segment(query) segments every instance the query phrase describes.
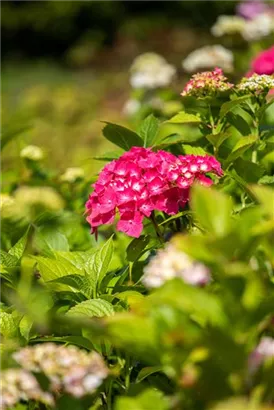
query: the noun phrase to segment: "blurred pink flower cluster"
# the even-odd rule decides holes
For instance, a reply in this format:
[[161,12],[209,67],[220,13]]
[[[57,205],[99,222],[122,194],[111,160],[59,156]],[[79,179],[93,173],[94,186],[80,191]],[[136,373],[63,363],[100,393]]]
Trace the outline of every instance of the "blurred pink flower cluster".
[[150,216],[154,210],[162,211],[170,215],[174,215],[185,205],[189,198],[189,188],[196,179],[206,185],[211,185],[213,181],[204,174],[210,172],[222,176],[221,164],[212,156],[203,156],[187,155],[177,157],[170,153],[163,151],[153,152],[150,148],[132,147],[129,151],[123,154],[120,158],[109,163],[102,170],[97,181],[94,185],[94,191],[90,196],[86,204],[87,220],[92,228],[92,233],[96,232],[99,225],[113,223],[118,210],[120,218],[117,224],[117,229],[133,237],[139,237],[143,228],[143,219]]
[[263,51],[257,55],[255,59],[252,61],[250,70],[247,74],[247,76],[250,76],[255,73],[261,75],[263,74],[272,75],[274,74],[274,46],[264,51]]
[[214,96],[221,92],[227,91],[233,87],[233,84],[229,83],[223,73],[222,69],[216,68],[212,71],[207,71],[193,75],[190,80],[186,85],[181,95],[184,96],[191,96],[201,98],[208,96]]

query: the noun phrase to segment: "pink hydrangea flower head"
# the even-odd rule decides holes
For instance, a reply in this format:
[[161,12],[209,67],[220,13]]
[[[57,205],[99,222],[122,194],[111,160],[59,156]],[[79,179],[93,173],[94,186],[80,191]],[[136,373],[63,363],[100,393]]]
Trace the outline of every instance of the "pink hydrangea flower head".
[[272,46],[272,47],[259,53],[251,63],[251,67],[250,71],[245,75],[248,77],[255,73],[260,75],[264,74],[269,75],[273,75],[274,73],[274,46]]
[[98,226],[105,224],[112,224],[118,217],[117,229],[133,237],[139,237],[143,228],[143,221],[145,217],[149,218],[154,210],[162,211],[169,215],[173,215],[183,208],[189,199],[189,188],[195,180],[207,186],[212,185],[212,180],[205,175],[211,172],[218,176],[222,175],[221,165],[213,156],[203,156],[187,155],[177,157],[170,153],[163,151],[154,152],[149,148],[132,147],[130,151],[126,152],[118,159],[106,165],[100,173],[97,181],[93,186],[94,190],[86,203],[87,220],[92,228],[92,233],[97,233]]
[[236,88],[239,94],[249,94],[258,95],[262,93],[267,93],[272,89],[274,89],[274,76],[253,74],[251,77],[246,78],[242,78],[241,82],[238,84]]
[[233,86],[233,84],[229,83],[224,75],[222,70],[220,68],[216,68],[212,71],[207,71],[200,73],[194,74],[186,85],[181,95],[184,96],[193,96],[199,98],[204,98],[207,96],[216,96],[223,92],[230,90]]

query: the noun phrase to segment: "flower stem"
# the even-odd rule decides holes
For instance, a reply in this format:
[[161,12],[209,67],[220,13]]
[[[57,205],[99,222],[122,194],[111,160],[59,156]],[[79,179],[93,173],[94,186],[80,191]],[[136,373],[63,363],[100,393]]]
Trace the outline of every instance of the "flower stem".
[[150,217],[151,220],[155,229],[157,236],[159,240],[162,244],[164,243],[164,239],[161,232],[156,220],[155,216],[154,211],[153,211]]

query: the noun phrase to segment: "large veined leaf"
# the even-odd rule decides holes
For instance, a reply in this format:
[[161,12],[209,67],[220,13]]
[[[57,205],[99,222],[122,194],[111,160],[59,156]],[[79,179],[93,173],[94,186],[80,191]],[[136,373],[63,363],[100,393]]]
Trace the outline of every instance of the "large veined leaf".
[[86,270],[88,278],[90,282],[90,286],[94,289],[98,288],[103,278],[106,274],[108,270],[113,254],[113,240],[111,236],[105,244],[94,253],[89,260],[86,266]]
[[106,122],[107,125],[103,128],[103,133],[104,137],[116,145],[128,151],[131,147],[136,146],[143,146],[143,141],[140,137],[139,135],[132,131],[131,130],[119,125]]
[[168,401],[165,397],[162,392],[155,389],[147,389],[141,393],[137,396],[133,397],[125,397],[127,396],[118,397],[115,406],[114,410],[157,410],[166,410],[169,408]]
[[8,338],[12,338],[16,336],[17,334],[18,326],[18,322],[11,313],[7,313],[2,311],[0,313],[0,325],[1,333],[4,337]]
[[87,318],[95,317],[99,317],[110,316],[114,314],[114,309],[112,304],[105,300],[101,299],[91,299],[93,300],[88,300],[78,304],[70,309],[66,314],[67,316],[82,317],[89,317]]
[[184,124],[199,123],[201,122],[201,119],[197,116],[196,115],[187,113],[183,111],[180,112],[170,119],[165,122],[170,123],[180,123]]
[[159,128],[159,120],[152,115],[154,114],[151,114],[142,122],[139,131],[140,137],[142,138],[144,147],[152,147],[155,143],[157,139],[157,136]]
[[72,292],[78,292],[83,294],[86,298],[90,298],[91,296],[92,288],[90,289],[89,281],[86,275],[77,275],[73,274],[75,275],[67,275],[53,280],[47,283],[54,286],[54,284],[60,284],[67,285]]
[[58,260],[64,260],[69,262],[77,268],[83,270],[88,263],[97,249],[96,248],[85,252],[77,251],[79,252],[68,252],[58,251],[54,253]]
[[77,274],[79,275],[84,274],[84,271],[76,267],[70,262],[64,259],[53,259],[47,258],[40,256],[32,256],[37,262],[39,271],[44,281],[47,282],[68,275]]
[[41,252],[47,256],[52,257],[54,254],[53,250],[54,251],[69,251],[69,245],[66,236],[56,230],[57,229],[45,229],[41,230],[41,229],[36,232],[35,239],[35,243],[38,248]]
[[222,133],[214,134],[210,134],[206,135],[206,137],[211,144],[216,148],[218,149],[225,140],[230,137],[230,134],[227,132],[220,132]]
[[231,228],[231,224],[232,204],[230,197],[225,195],[218,191],[204,187],[200,185],[195,185],[192,190],[191,205],[195,213],[196,217],[203,227],[211,233],[217,236],[222,236],[229,232]]
[[1,261],[1,265],[5,268],[9,268],[16,267],[18,264],[18,259],[14,256],[2,250],[0,250]]

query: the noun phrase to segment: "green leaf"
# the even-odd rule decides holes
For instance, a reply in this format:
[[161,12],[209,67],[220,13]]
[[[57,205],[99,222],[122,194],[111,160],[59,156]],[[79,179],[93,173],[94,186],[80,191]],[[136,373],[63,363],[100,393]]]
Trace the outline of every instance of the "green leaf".
[[141,370],[138,375],[136,379],[136,383],[139,383],[149,376],[155,373],[163,371],[162,370],[162,366],[149,366],[151,367],[146,367]]
[[80,252],[66,252],[60,251],[54,252],[55,257],[60,260],[64,260],[71,263],[73,265],[77,268],[81,270],[84,269],[90,260],[92,256],[97,250],[96,248],[95,248],[85,252],[78,251]]
[[89,317],[87,318],[95,317],[99,317],[110,316],[114,314],[114,310],[113,305],[105,300],[101,299],[91,299],[93,300],[88,300],[80,303],[70,309],[66,314],[67,316],[82,317]]
[[64,259],[53,259],[47,258],[40,256],[33,256],[32,258],[36,260],[38,264],[38,268],[41,275],[44,281],[48,282],[61,277],[74,274],[83,275],[84,271],[76,267],[70,262]]
[[21,320],[19,326],[20,333],[27,341],[29,340],[29,336],[31,329],[33,325],[33,322],[28,316],[24,315]]
[[149,243],[150,237],[149,235],[143,235],[138,238],[133,239],[126,249],[127,259],[130,262],[135,262],[141,255],[143,251]]
[[238,175],[242,178],[248,183],[256,183],[264,173],[264,169],[257,164],[253,163],[254,162],[244,160],[241,158],[237,158],[233,165]]
[[17,336],[18,324],[13,315],[2,311],[0,313],[0,324],[1,334],[6,338],[12,338],[16,336]]
[[272,188],[258,185],[252,185],[251,188],[252,192],[254,192],[259,201],[262,205],[265,212],[270,218],[274,219],[274,208],[273,206],[274,202],[274,192]]
[[87,339],[81,336],[66,336],[62,337],[54,336],[44,336],[46,337],[38,338],[30,340],[30,343],[43,342],[58,342],[68,344],[68,343],[74,345],[85,348],[85,349],[89,350],[93,350],[94,348],[92,343]]
[[89,287],[89,281],[87,277],[83,275],[66,275],[48,282],[48,284],[53,285],[56,283],[58,284],[62,284],[67,285],[72,292],[78,292],[83,294],[86,298],[90,298],[91,296],[91,291]]
[[239,139],[235,145],[232,150],[225,162],[227,164],[228,164],[233,161],[240,156],[249,148],[258,141],[258,137],[254,135],[248,135],[250,136],[246,136]]
[[205,150],[203,148],[199,147],[195,147],[190,145],[184,144],[183,143],[183,147],[182,145],[185,154],[188,155],[205,155],[207,154]]
[[258,183],[263,185],[267,185],[274,184],[274,176],[267,175],[263,176],[263,177],[259,179]]
[[211,144],[216,148],[218,149],[225,140],[230,137],[230,134],[227,132],[223,132],[216,134],[212,134],[206,135],[206,137]]
[[159,119],[155,118],[153,114],[151,114],[143,120],[140,126],[139,133],[141,138],[142,138],[144,147],[152,147],[156,141],[159,128]]
[[111,161],[119,158],[125,151],[122,149],[118,149],[120,150],[117,150],[105,153],[106,154],[101,154],[97,156],[93,157],[93,159],[101,161]]
[[103,128],[103,133],[104,137],[116,145],[128,151],[131,147],[136,146],[143,146],[143,142],[139,135],[132,131],[131,130],[119,125],[111,123],[106,122],[107,125]]
[[191,206],[195,213],[198,220],[203,227],[211,233],[217,236],[223,236],[230,231],[232,223],[231,219],[232,209],[232,202],[230,198],[222,193],[210,188],[204,187],[200,185],[195,185],[192,190]]
[[167,397],[166,399],[163,393],[155,389],[147,389],[137,396],[133,397],[127,397],[123,396],[117,398],[115,405],[114,410],[166,410],[169,408]]
[[55,229],[41,229],[41,228],[36,232],[35,239],[35,243],[39,250],[45,254],[47,256],[52,257],[54,254],[53,250],[54,251],[69,251],[69,246],[67,238],[63,234],[59,232]]
[[250,98],[250,95],[244,95],[246,96],[242,96],[230,101],[226,102],[221,106],[220,113],[220,119],[221,119],[230,111],[234,109],[232,108],[238,107],[240,106],[238,105]]
[[193,114],[189,114],[183,111],[180,112],[170,119],[164,122],[169,123],[182,123],[187,124],[196,123],[200,123],[201,121],[201,119],[197,116]]
[[10,268],[18,266],[18,260],[15,256],[11,255],[8,253],[2,250],[0,250],[1,262],[2,266],[5,268]]
[[113,237],[110,237],[101,248],[98,249],[91,257],[86,266],[86,270],[88,278],[90,282],[90,286],[94,289],[99,286],[103,278],[106,274],[108,270],[113,254]]
[[22,257],[27,243],[29,231],[29,228],[25,233],[14,246],[10,249],[8,253],[13,256],[18,260],[20,260]]

